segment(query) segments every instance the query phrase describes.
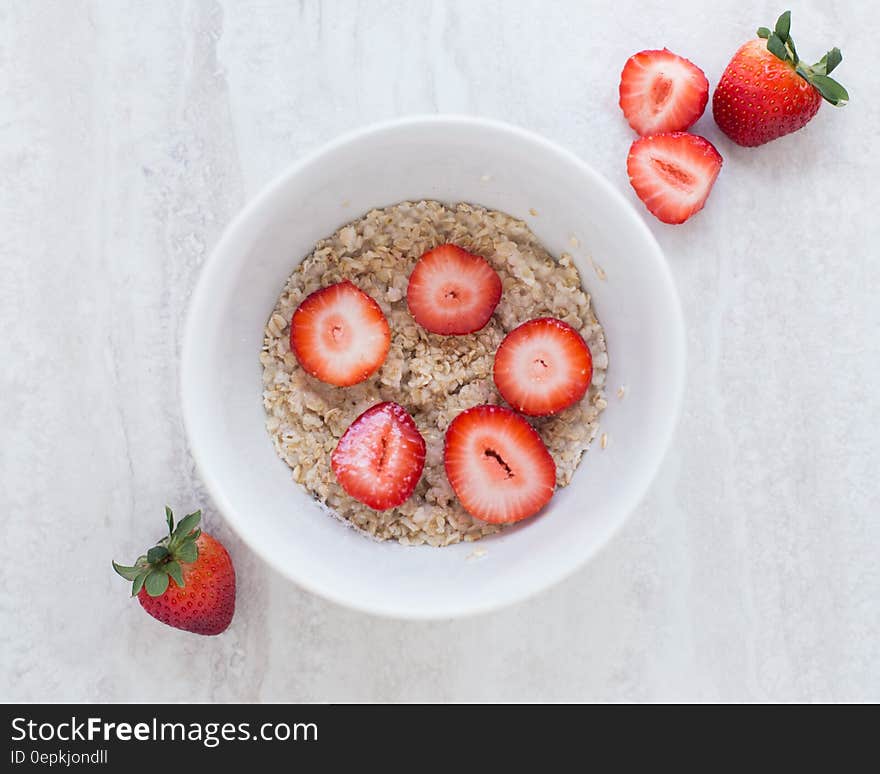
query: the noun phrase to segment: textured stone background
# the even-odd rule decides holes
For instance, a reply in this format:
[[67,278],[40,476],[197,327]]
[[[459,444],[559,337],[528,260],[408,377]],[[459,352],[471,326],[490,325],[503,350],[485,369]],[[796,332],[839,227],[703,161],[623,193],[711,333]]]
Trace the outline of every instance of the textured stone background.
[[[187,449],[176,395],[181,321],[200,267],[231,216],[285,165],[332,136],[371,121],[416,112],[464,112],[504,119],[543,133],[579,153],[631,196],[623,163],[632,134],[616,108],[617,79],[626,56],[641,48],[667,46],[699,62],[714,85],[734,49],[783,7],[750,0],[723,3],[491,2],[13,2],[0,3],[0,484],[5,512],[0,523],[0,699],[11,700],[803,700],[880,700],[880,397],[880,223],[876,190],[880,113],[874,65],[880,15],[865,2],[804,2],[794,8],[793,32],[800,51],[818,56],[834,43],[845,51],[839,73],[853,100],[842,112],[826,106],[801,133],[752,151],[734,147],[705,115],[695,129],[717,143],[726,163],[706,210],[682,228],[648,221],[671,261],[688,326],[689,383],[678,437],[646,501],[597,559],[561,585],[516,608],[472,620],[418,624],[373,619],[315,599],[264,567],[211,509]],[[108,560],[133,558],[158,533],[165,501],[184,509],[204,502],[209,526],[230,545],[240,576],[239,611],[231,631],[214,640],[165,631],[130,603]]]

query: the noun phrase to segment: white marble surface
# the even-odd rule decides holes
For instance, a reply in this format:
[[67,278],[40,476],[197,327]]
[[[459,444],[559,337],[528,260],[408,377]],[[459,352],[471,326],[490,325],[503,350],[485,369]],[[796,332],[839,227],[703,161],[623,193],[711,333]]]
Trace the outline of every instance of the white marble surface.
[[[751,0],[724,3],[486,2],[44,2],[0,3],[0,364],[0,485],[5,513],[0,524],[0,700],[431,701],[472,700],[880,700],[880,397],[880,226],[877,191],[880,102],[874,67],[880,17],[866,2],[796,2],[793,29],[800,51],[818,55],[835,42],[846,56],[839,72],[853,99],[842,112],[826,106],[803,132],[754,151],[731,146],[706,115],[696,127],[719,146],[726,164],[705,211],[682,228],[648,222],[668,255],[681,293],[688,328],[689,376],[685,411],[672,451],[647,499],[602,555],[566,582],[517,607],[471,620],[416,624],[374,619],[318,600],[269,571],[234,537],[208,501],[187,449],[176,397],[181,320],[200,267],[230,217],[286,164],[338,133],[374,120],[417,112],[463,112],[502,118],[543,133],[585,157],[631,197],[623,166],[631,134],[616,108],[617,77],[625,57],[638,49],[665,45],[698,61],[714,84],[735,47],[783,7]],[[164,629],[141,613],[109,566],[109,558],[129,559],[160,533],[165,501],[180,509],[204,503],[209,527],[229,545],[239,572],[239,609],[231,630],[218,639],[197,638]]]

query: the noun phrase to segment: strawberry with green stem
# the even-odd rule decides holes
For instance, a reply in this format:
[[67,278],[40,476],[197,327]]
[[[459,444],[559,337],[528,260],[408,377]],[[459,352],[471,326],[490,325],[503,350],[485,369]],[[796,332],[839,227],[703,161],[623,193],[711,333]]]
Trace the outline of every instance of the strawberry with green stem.
[[233,618],[235,606],[235,571],[228,553],[221,543],[200,529],[201,510],[185,516],[175,527],[172,510],[166,506],[166,520],[169,534],[136,560],[133,566],[122,566],[113,561],[113,568],[119,575],[132,582],[132,596],[137,596],[141,605],[148,614],[170,626],[203,635],[214,635],[225,631]]
[[713,115],[720,129],[736,143],[745,146],[757,146],[798,130],[807,124],[817,112],[823,99],[833,105],[843,107],[849,100],[848,92],[829,75],[842,61],[841,51],[835,46],[812,67],[800,59],[790,32],[790,10],[779,17],[773,30],[762,26],[757,31],[758,38],[747,42],[736,52],[722,75],[713,96]]

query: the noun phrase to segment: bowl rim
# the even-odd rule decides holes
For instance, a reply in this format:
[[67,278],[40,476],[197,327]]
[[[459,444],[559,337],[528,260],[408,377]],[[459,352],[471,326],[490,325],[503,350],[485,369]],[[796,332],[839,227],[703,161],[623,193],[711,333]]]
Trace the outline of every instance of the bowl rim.
[[[461,618],[488,613],[529,599],[565,580],[606,548],[642,501],[654,482],[667,455],[682,412],[686,378],[686,336],[681,302],[669,264],[653,233],[630,201],[603,175],[573,152],[537,133],[503,121],[464,114],[415,114],[368,124],[346,132],[306,153],[286,167],[255,194],[226,226],[201,268],[188,304],[183,330],[178,386],[182,417],[188,446],[200,477],[219,513],[240,539],[263,561],[284,577],[312,594],[348,609],[380,617],[401,620],[431,620]],[[225,263],[224,257],[235,245],[244,226],[303,169],[320,161],[344,146],[388,131],[426,126],[487,129],[532,143],[573,166],[620,208],[628,212],[633,225],[653,248],[651,260],[655,261],[662,286],[659,290],[669,298],[672,319],[668,356],[672,404],[661,429],[657,434],[659,453],[652,472],[632,492],[620,518],[605,531],[605,535],[577,561],[554,572],[548,572],[541,583],[526,591],[478,601],[451,614],[447,611],[413,610],[400,611],[378,604],[367,604],[313,583],[311,578],[276,560],[241,525],[244,521],[226,496],[220,483],[207,466],[196,441],[191,405],[197,392],[187,356],[197,344],[195,328],[200,309],[209,301],[208,288]]]

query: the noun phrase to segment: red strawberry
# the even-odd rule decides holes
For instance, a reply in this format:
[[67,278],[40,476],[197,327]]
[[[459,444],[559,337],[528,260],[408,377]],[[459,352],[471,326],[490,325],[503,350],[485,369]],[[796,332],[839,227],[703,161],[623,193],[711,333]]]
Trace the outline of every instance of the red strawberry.
[[480,405],[458,415],[448,427],[445,438],[445,466],[448,480],[464,508],[474,517],[490,523],[507,523],[519,521],[535,514],[548,503],[553,494],[556,478],[555,464],[539,435],[521,416],[502,406]]
[[227,629],[234,615],[236,586],[235,573],[229,554],[219,541],[198,529],[201,511],[187,515],[175,528],[172,511],[166,507],[166,518],[169,534],[136,561],[135,566],[123,566],[113,562],[116,573],[133,582],[132,596],[137,595],[142,608],[156,619],[172,627],[203,635],[217,635]]
[[711,143],[702,137],[683,132],[643,136],[632,143],[627,160],[627,169],[630,181],[636,193],[651,213],[663,222],[677,224],[684,222],[703,207],[722,166],[722,157]]
[[629,124],[638,134],[643,135],[686,130],[703,114],[707,103],[709,85],[704,72],[690,61],[664,49],[642,51],[630,57],[623,68],[619,89],[619,104]]
[[586,393],[592,378],[592,360],[589,348],[576,330],[563,321],[550,317],[531,320],[517,327],[507,335],[496,352],[494,363],[494,381],[503,398],[516,410],[528,415],[541,416],[556,413],[580,400]]
[[304,299],[293,315],[290,328],[290,346],[300,364],[307,373],[325,382],[338,386],[350,386],[365,380],[383,364],[390,347],[390,327],[381,309],[374,299],[346,280],[316,291]]
[[373,406],[355,419],[340,439],[331,456],[331,466],[338,481],[348,494],[371,508],[381,511],[399,506],[409,498],[420,479],[424,465],[426,449],[424,440],[408,412],[397,403],[385,402]]
[[739,48],[724,71],[713,95],[713,115],[720,129],[735,142],[744,146],[757,146],[800,129],[810,121],[818,110],[823,98],[835,106],[845,105],[849,98],[845,89],[827,75],[843,60],[839,49],[833,48],[817,64],[810,66],[800,61],[790,34],[790,12],[786,11],[779,19],[773,32],[766,28],[760,28],[757,33],[760,39],[751,40]]
[[430,332],[448,335],[468,334],[479,330],[487,324],[501,297],[502,285],[499,276],[484,258],[472,254],[453,244],[444,244],[425,253],[417,263],[410,276],[407,292],[407,301],[410,312],[418,323]]

